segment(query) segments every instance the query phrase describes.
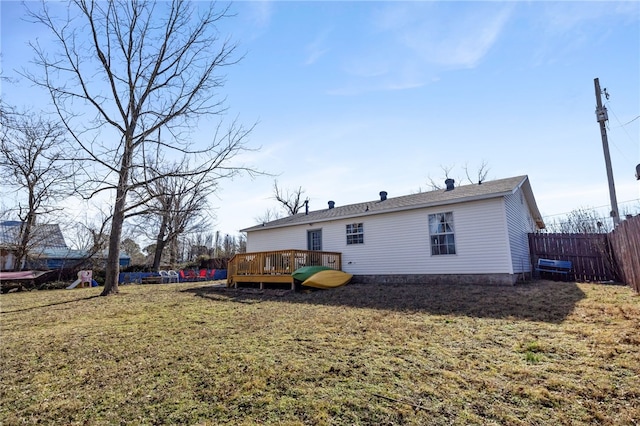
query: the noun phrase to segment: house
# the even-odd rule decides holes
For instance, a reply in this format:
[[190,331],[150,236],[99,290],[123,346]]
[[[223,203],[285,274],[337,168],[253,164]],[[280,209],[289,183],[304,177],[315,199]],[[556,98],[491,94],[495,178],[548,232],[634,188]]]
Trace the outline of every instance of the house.
[[[0,270],[13,270],[15,266],[17,249],[20,243],[23,222],[17,221],[0,221]],[[67,247],[59,225],[55,224],[38,224],[33,228],[27,249],[30,256],[38,255],[45,249],[62,249]]]
[[[28,258],[24,268],[33,269],[59,269],[76,266],[88,257],[88,253],[83,250],[75,250],[68,247],[58,224],[36,224],[28,248]],[[0,270],[14,270],[16,259],[15,253],[20,240],[22,221],[0,221]],[[128,266],[131,258],[125,253],[120,254],[120,266]],[[92,258],[104,259],[107,255],[100,253]]]
[[544,227],[528,177],[519,176],[455,187],[453,180],[447,179],[445,189],[390,198],[384,190],[376,200],[341,206],[329,200],[327,209],[302,213],[244,229],[247,234],[247,252],[256,252],[291,249],[342,252],[342,270],[354,275],[354,282],[442,282],[511,285],[531,272],[528,234]]
[[[89,258],[89,253],[84,250],[71,249],[67,247],[63,248],[45,247],[30,259],[29,264],[30,268],[35,269],[62,269],[82,264]],[[130,265],[130,256],[126,253],[121,251],[119,259],[119,267],[125,267]],[[104,264],[107,255],[107,251],[101,251],[90,258],[95,262],[100,262]]]

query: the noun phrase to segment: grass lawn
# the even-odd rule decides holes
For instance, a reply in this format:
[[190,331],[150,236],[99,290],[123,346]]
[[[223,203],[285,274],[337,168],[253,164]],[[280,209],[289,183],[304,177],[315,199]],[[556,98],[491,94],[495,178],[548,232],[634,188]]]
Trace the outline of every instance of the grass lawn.
[[515,425],[568,424],[640,425],[640,298],[628,287],[541,281],[505,288],[476,286],[350,285],[333,290],[295,293],[283,291],[228,291],[208,283],[122,286],[119,296],[97,297],[102,288],[14,293],[0,296],[1,367],[0,376],[0,424],[141,424],[418,425],[483,424]]

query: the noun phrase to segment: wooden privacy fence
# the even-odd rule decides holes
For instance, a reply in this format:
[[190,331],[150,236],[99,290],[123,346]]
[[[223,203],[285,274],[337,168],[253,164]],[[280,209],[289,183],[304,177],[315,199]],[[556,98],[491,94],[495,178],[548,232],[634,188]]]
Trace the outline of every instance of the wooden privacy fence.
[[548,234],[529,234],[530,251],[532,264],[536,265],[539,258],[558,260],[568,260],[572,262],[572,270],[571,275],[575,280],[584,281],[609,281],[617,279],[616,272],[612,257],[610,252],[606,234],[573,234],[552,233]]
[[529,234],[529,242],[532,264],[534,268],[539,258],[558,260],[570,260],[573,265],[572,277],[576,280],[583,281],[620,281],[626,283],[640,293],[640,216],[636,216],[623,221],[613,232],[606,234],[564,234],[560,233],[540,234]]
[[636,216],[622,222],[615,230],[608,235],[609,240],[621,280],[632,287],[636,292],[640,293],[640,216]]

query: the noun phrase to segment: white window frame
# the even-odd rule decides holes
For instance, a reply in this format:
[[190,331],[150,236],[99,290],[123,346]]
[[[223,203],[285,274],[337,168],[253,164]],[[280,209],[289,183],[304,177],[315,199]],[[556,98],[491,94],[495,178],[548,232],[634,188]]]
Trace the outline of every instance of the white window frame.
[[346,224],[346,244],[351,245],[364,244],[364,227],[362,222],[358,223]]
[[440,213],[429,214],[428,219],[431,253],[432,256],[447,255],[456,255],[455,234],[453,212],[444,212]]

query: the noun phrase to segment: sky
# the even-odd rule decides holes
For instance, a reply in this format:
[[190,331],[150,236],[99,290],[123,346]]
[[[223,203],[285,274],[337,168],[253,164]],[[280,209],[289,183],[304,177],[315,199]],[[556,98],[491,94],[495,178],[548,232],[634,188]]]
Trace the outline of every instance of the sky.
[[[226,70],[226,83],[220,94],[226,97],[229,117],[237,117],[247,125],[256,124],[248,143],[258,150],[244,154],[240,161],[268,173],[254,178],[244,175],[225,182],[211,200],[216,218],[212,229],[232,235],[257,223],[267,210],[279,208],[273,197],[274,178],[283,190],[302,188],[312,210],[326,209],[330,199],[338,206],[373,200],[384,190],[392,197],[429,190],[431,181],[444,184],[445,168],[458,184],[466,180],[465,167],[473,178],[483,163],[488,166],[488,180],[528,174],[539,209],[548,222],[578,208],[596,208],[605,215],[610,209],[606,171],[599,125],[596,119],[595,77],[608,92],[608,139],[620,212],[640,212],[640,182],[634,176],[640,158],[640,2],[549,1],[329,2],[242,1],[232,4],[234,15],[219,28],[237,42],[244,59]],[[36,37],[46,43],[47,31],[21,20],[23,9],[19,2],[1,2],[2,75],[13,77],[14,83],[2,82],[2,99],[15,105],[47,106],[46,95],[19,78],[15,70],[30,66],[33,55],[25,43]],[[202,131],[193,137],[208,138],[207,123],[198,123]]]

